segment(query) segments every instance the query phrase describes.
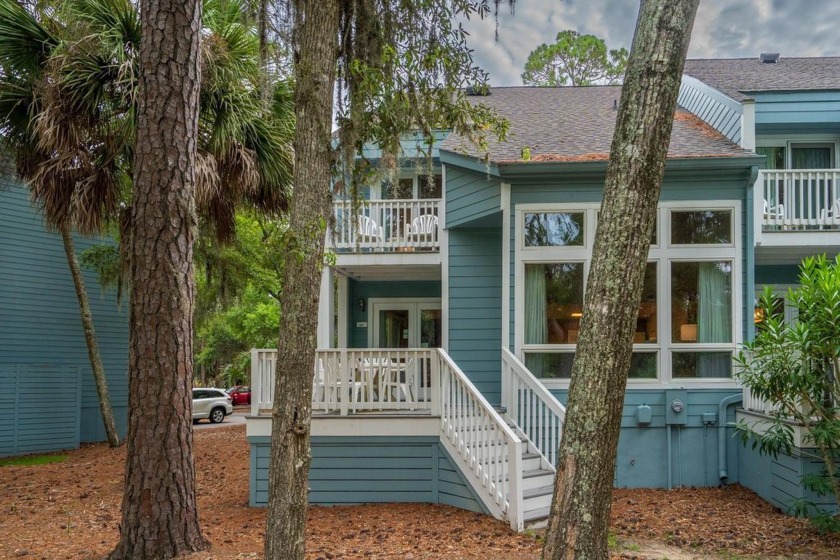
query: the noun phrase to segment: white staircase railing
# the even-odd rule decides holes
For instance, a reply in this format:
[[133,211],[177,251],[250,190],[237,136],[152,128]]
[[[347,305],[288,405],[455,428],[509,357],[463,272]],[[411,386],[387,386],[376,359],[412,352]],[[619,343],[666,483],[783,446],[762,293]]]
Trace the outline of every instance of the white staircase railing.
[[524,529],[522,470],[522,442],[513,431],[448,355],[439,348],[441,387],[441,440],[491,512],[498,516],[506,517],[514,530],[520,531]]
[[566,410],[535,376],[529,371],[525,365],[506,348],[502,348],[502,405],[506,410],[506,415],[517,424],[552,470],[556,469],[557,454],[559,447]]

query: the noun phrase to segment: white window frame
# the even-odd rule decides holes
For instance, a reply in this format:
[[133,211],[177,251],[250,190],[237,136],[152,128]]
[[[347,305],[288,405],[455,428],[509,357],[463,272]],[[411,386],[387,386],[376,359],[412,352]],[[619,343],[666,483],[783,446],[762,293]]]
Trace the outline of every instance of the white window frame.
[[377,338],[379,331],[379,311],[390,310],[408,310],[409,329],[408,349],[420,348],[421,311],[426,310],[442,310],[441,298],[368,298],[368,323],[371,327],[368,331],[368,348],[377,348]]
[[[726,350],[734,354],[743,341],[742,246],[742,202],[733,200],[710,200],[706,201],[661,201],[657,210],[657,244],[651,246],[647,261],[657,263],[657,342],[633,344],[633,353],[657,352],[657,379],[628,379],[628,388],[710,387],[730,388],[738,385],[732,378],[672,378],[672,351]],[[564,262],[584,262],[584,283],[588,277],[600,203],[556,203],[551,204],[521,204],[516,206],[515,221],[515,272],[516,283],[514,293],[514,339],[517,357],[524,362],[526,351],[567,353],[575,351],[575,344],[524,345],[524,289],[525,265]],[[713,262],[728,261],[732,263],[732,293],[731,304],[733,338],[731,343],[675,343],[671,341],[671,262]],[[701,210],[726,210],[732,213],[732,242],[728,244],[700,245],[671,244],[671,213],[675,211],[697,211]],[[584,212],[584,242],[582,246],[540,247],[525,246],[524,231],[525,213]],[[541,379],[549,389],[568,389],[569,379]]]
[[785,148],[785,165],[784,169],[776,171],[788,170],[792,170],[792,150],[794,146],[798,146],[804,144],[833,145],[833,161],[834,168],[840,168],[840,139],[837,135],[817,134],[800,135],[792,134],[790,135],[766,135],[758,137],[756,141],[756,147],[781,147]]
[[[419,200],[420,186],[420,177],[428,175],[428,169],[424,167],[417,169],[412,168],[406,169],[401,169],[396,176],[396,180],[412,179],[412,200]],[[370,187],[370,201],[382,201],[382,180],[376,180]],[[441,177],[442,189],[443,185],[442,169],[441,166],[433,166],[431,172],[432,175]],[[434,199],[422,199],[425,200],[436,200]]]

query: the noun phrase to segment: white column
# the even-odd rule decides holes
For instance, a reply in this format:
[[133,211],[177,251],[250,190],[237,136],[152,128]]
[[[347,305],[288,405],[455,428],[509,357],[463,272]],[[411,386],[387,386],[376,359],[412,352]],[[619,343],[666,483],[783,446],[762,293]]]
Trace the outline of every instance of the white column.
[[755,151],[756,146],[755,123],[755,102],[752,100],[746,100],[742,102],[741,131],[741,147],[747,150]]
[[348,348],[348,332],[349,326],[348,321],[349,285],[349,281],[347,277],[343,275],[338,275],[337,282],[337,348]]
[[317,346],[319,349],[332,347],[333,336],[334,332],[333,313],[334,305],[333,276],[333,272],[331,268],[325,266],[322,273],[320,291],[317,336]]

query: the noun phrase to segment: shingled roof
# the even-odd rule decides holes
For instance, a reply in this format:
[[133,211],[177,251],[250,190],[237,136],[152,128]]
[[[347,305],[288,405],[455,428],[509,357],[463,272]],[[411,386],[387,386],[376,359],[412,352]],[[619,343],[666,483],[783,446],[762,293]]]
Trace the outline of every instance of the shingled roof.
[[684,73],[701,81],[739,102],[750,98],[749,92],[823,90],[840,90],[840,57],[785,58],[780,56],[778,63],[762,63],[757,58],[721,59],[691,59],[686,61]]
[[[489,154],[492,164],[522,163],[522,148],[530,149],[530,163],[578,161],[607,161],[617,113],[614,107],[621,95],[621,86],[547,87],[511,87],[493,88],[490,95],[471,97],[472,102],[488,105],[511,122],[507,141],[501,143],[491,140],[489,144]],[[688,158],[739,157],[752,155],[727,139],[691,113],[678,108],[675,117],[675,122],[668,154],[669,158]],[[442,150],[478,157],[485,155],[460,136],[452,134],[440,145]]]

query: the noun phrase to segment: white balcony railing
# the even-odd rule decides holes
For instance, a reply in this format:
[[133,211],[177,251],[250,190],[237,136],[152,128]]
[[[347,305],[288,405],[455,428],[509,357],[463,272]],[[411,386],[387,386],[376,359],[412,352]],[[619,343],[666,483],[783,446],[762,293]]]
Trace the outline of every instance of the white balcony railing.
[[366,252],[394,252],[439,251],[439,235],[438,216],[440,199],[407,200],[361,201],[358,210],[354,213],[352,201],[337,201],[333,203],[334,223],[330,237],[337,252],[359,251]]
[[764,170],[760,172],[756,186],[762,188],[763,198],[756,196],[756,211],[757,221],[764,231],[840,230],[840,170],[800,170]]

